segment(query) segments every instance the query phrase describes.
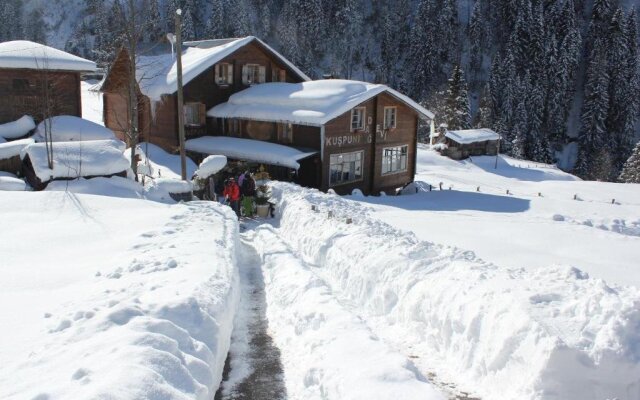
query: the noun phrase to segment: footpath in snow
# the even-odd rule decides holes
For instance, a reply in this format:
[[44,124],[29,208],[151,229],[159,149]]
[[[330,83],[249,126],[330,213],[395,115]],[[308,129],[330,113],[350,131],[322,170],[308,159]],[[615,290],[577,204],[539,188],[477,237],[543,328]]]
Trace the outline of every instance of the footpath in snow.
[[[370,216],[371,208],[337,196],[276,182],[274,191],[281,215],[276,232],[305,260],[306,264],[291,256],[284,245],[270,240],[268,229],[259,230],[264,262],[265,281],[278,300],[271,302],[267,291],[267,313],[271,324],[271,313],[281,309],[292,319],[280,329],[289,335],[274,340],[293,352],[299,337],[297,324],[303,321],[302,332],[319,324],[309,335],[320,334],[324,321],[317,311],[329,308],[305,306],[304,296],[331,294],[331,302],[338,299],[357,315],[349,332],[362,332],[368,326],[377,343],[388,343],[413,360],[424,374],[435,373],[441,381],[454,383],[458,388],[485,399],[605,399],[634,400],[640,397],[640,293],[633,287],[612,286],[575,268],[564,266],[541,267],[535,270],[503,267],[479,260],[473,253],[418,240],[413,234],[400,231]],[[321,364],[332,354],[330,350],[307,352],[303,346],[296,350],[297,360],[305,360],[304,365]],[[335,341],[325,342],[339,326],[321,334],[323,344],[339,346]],[[284,351],[285,377],[290,368]],[[367,343],[364,334],[354,342]],[[287,276],[281,290],[277,282]],[[347,216],[353,218],[353,224],[344,223]],[[298,367],[294,373],[309,374]],[[326,372],[320,382],[332,376]],[[313,275],[305,265],[313,265]]]
[[48,192],[4,192],[0,198],[0,277],[0,395],[2,399],[192,399],[211,400],[219,385],[230,341],[233,320],[239,296],[236,251],[238,233],[235,215],[226,207],[200,202],[172,206],[143,200],[52,191]]

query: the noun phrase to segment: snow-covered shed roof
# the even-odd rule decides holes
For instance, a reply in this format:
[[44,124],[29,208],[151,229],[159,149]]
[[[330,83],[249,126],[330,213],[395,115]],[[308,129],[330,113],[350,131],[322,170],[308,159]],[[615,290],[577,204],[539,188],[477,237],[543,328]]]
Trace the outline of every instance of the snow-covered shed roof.
[[[249,36],[243,38],[207,40],[190,42],[186,42],[182,55],[182,66],[183,84],[187,83],[240,48],[254,41],[259,43],[272,53],[278,59],[294,71],[304,80],[311,79],[283,56],[255,36]],[[177,67],[176,62],[172,54],[164,54],[153,56],[139,56],[137,62],[137,79],[140,84],[140,91],[151,99],[158,100],[164,94],[174,94],[177,90]]]
[[94,62],[68,53],[42,44],[24,40],[19,40],[0,43],[0,68],[14,68],[23,69],[76,71],[81,72],[96,71],[96,65]]
[[30,138],[15,140],[7,142],[0,143],[0,160],[5,160],[13,157],[20,156],[22,149],[34,143],[34,139]]
[[187,140],[185,146],[186,150],[204,154],[217,155],[223,155],[229,158],[288,167],[296,170],[300,168],[298,161],[308,157],[318,152],[304,152],[291,147],[273,143],[256,140],[228,137],[219,137],[205,136],[203,137]]
[[35,143],[25,147],[20,154],[23,161],[28,155],[36,175],[43,183],[53,178],[70,178],[113,175],[128,170],[131,165],[123,153],[126,147],[123,141],[115,140],[96,140],[94,141],[58,142],[51,143],[53,150],[53,170],[49,169],[47,155],[46,143]]
[[46,131],[46,125],[48,122],[51,132],[51,141],[55,142],[76,141],[107,140],[116,139],[115,134],[110,129],[91,121],[79,117],[66,115],[62,115],[52,117],[47,120],[41,122],[38,125],[33,137],[37,142],[41,142],[45,141]]
[[32,130],[36,127],[35,123],[32,117],[28,115],[24,115],[19,119],[15,121],[9,122],[4,124],[0,124],[0,138],[9,139],[14,139],[22,137],[28,134]]
[[434,117],[433,113],[423,107],[408,97],[384,85],[357,81],[328,79],[311,81],[300,83],[266,83],[254,86],[232,95],[227,103],[220,104],[209,110],[207,115],[211,117],[226,118],[239,118],[320,126],[341,115],[358,105],[381,93],[386,92],[416,110],[422,117],[430,119]]
[[447,131],[445,134],[446,137],[458,143],[463,144],[467,144],[492,140],[500,140],[500,135],[492,130],[485,128],[480,129],[471,129],[465,130]]

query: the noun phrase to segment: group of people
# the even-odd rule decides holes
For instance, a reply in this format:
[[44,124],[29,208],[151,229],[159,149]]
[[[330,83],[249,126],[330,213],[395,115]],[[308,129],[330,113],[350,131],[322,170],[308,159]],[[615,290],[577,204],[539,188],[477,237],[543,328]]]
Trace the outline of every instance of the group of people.
[[249,171],[246,171],[240,175],[237,180],[233,177],[228,178],[225,182],[223,194],[225,200],[239,217],[241,216],[241,206],[242,208],[242,215],[249,217],[253,216],[256,192],[256,183]]

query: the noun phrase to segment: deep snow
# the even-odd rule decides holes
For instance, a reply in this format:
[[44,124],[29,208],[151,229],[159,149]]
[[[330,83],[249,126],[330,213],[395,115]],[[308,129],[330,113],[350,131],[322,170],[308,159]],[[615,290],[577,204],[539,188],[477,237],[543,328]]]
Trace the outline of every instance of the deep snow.
[[3,224],[0,234],[0,317],[0,399],[100,398],[123,399],[211,399],[220,382],[238,297],[235,252],[238,237],[235,215],[226,208],[208,202],[169,206],[144,200],[80,194],[62,191],[42,192],[7,192],[0,194],[0,218]]

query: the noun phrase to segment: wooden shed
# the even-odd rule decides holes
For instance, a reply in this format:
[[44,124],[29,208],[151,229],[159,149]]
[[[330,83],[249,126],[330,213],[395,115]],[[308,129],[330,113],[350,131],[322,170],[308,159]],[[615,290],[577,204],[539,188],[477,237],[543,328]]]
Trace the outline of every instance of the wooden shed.
[[0,43],[0,97],[0,124],[17,120],[24,115],[31,115],[38,122],[45,116],[65,115],[82,116],[80,83],[81,73],[95,71],[96,67],[94,62],[78,57],[60,50],[37,43],[22,40]]
[[497,155],[499,151],[499,143],[501,138],[499,134],[490,129],[484,128],[479,129],[459,130],[454,131],[450,130],[446,131],[444,135],[444,144],[446,144],[446,149],[442,150],[442,153],[450,158],[457,160],[468,158],[470,156],[493,155]]

